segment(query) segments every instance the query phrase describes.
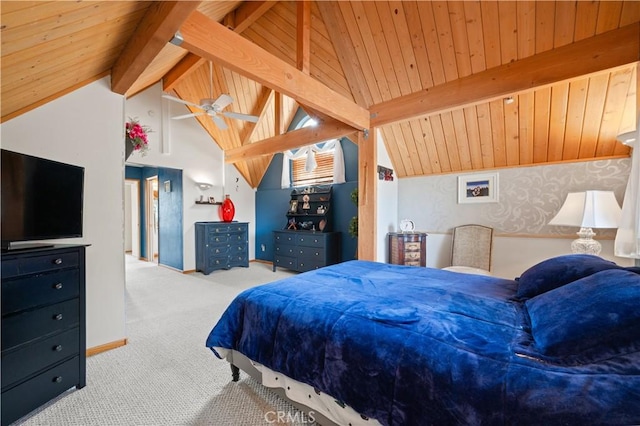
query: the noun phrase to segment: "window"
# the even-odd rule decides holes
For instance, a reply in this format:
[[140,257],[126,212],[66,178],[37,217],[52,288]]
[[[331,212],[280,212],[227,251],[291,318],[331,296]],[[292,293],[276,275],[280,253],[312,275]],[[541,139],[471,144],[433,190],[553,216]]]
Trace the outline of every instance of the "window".
[[[317,165],[313,171],[307,171],[306,168],[307,157],[305,156],[297,159],[293,159],[291,164],[292,170],[292,180],[293,187],[297,187],[331,183],[333,182],[334,152],[334,148],[327,151],[315,153],[315,158]],[[315,120],[309,117],[305,118],[297,128],[309,127],[316,124]]]
[[334,149],[330,151],[321,153],[315,153],[315,157],[317,166],[313,171],[309,172],[305,170],[306,163],[307,159],[306,156],[301,158],[292,160],[293,187],[314,185],[333,182]]

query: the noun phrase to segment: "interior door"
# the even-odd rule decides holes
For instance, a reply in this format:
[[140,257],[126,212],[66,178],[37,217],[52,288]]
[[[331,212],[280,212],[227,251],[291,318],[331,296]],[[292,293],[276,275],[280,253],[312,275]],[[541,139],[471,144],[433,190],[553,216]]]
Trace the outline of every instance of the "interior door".
[[158,263],[158,177],[154,176],[146,179],[145,192],[146,196],[145,205],[146,229],[146,235],[147,261]]
[[126,181],[129,190],[128,193],[129,207],[126,211],[129,218],[129,224],[130,224],[128,232],[129,237],[124,239],[130,241],[130,245],[131,255],[137,259],[140,259],[140,183],[136,180]]

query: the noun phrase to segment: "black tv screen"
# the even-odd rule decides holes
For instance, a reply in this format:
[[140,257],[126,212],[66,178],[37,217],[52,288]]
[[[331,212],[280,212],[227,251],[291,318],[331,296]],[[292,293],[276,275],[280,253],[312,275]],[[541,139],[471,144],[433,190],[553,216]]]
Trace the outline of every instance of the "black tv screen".
[[14,242],[82,237],[83,227],[83,196],[84,168],[2,149],[1,154],[1,233],[2,247],[6,249]]

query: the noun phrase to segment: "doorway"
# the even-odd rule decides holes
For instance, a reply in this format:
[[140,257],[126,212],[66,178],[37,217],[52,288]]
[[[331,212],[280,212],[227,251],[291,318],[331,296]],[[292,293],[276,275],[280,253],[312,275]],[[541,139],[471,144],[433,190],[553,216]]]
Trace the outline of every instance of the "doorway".
[[146,200],[145,204],[146,234],[147,261],[151,262],[158,263],[158,224],[159,220],[158,213],[158,176],[156,175],[145,179],[145,188]]
[[129,254],[137,259],[141,259],[140,240],[141,231],[140,226],[140,184],[138,180],[130,179],[125,179],[125,253]]

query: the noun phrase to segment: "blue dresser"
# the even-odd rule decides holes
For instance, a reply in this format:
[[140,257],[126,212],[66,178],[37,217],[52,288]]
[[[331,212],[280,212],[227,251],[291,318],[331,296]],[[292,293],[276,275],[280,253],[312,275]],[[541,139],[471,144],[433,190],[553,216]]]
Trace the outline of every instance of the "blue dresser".
[[304,272],[320,268],[332,264],[339,263],[340,259],[340,232],[314,232],[283,230],[279,231],[274,231],[274,249],[273,272],[278,266],[300,272]]
[[11,423],[71,388],[83,388],[86,384],[85,271],[85,247],[78,245],[59,245],[45,248],[35,248],[2,253],[1,272],[1,295],[2,313],[1,328],[2,426]]
[[196,222],[195,227],[196,236],[195,240],[196,260],[196,270],[206,274],[219,269],[228,269],[238,266],[249,267],[248,246],[248,223],[244,222]]

